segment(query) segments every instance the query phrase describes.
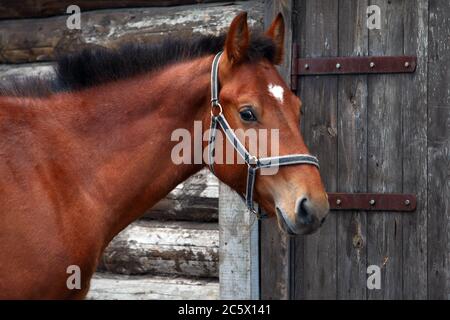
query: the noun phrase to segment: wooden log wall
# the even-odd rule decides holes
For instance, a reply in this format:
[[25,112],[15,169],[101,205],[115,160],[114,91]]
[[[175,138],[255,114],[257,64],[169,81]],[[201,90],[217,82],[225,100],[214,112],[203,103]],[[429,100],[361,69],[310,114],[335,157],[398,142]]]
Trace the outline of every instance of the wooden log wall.
[[14,0],[2,0],[0,3],[0,19],[19,19],[35,17],[42,17],[58,15],[64,15],[68,7],[73,4],[78,5],[82,11],[117,8],[140,7],[154,7],[177,6],[204,3],[219,2],[222,0],[105,0],[77,0],[76,2],[71,0],[48,1],[36,0],[23,0],[19,2]]
[[170,36],[188,38],[197,34],[219,34],[227,28],[234,17],[241,11],[247,11],[251,13],[249,17],[249,26],[259,28],[262,24],[263,5],[258,1],[245,1],[247,2],[223,3],[201,4],[193,6],[145,8],[131,8],[81,12],[81,30],[69,29],[66,26],[68,15],[52,17],[43,19],[11,20],[0,20],[0,63],[22,63],[53,60],[59,55],[79,50],[86,47],[102,46],[107,47],[116,47],[127,42],[159,42],[163,37]]
[[111,274],[101,275],[96,273],[92,280],[90,290],[87,295],[87,299],[92,300],[214,300],[218,299],[217,283],[204,279],[195,279],[175,278],[171,279],[164,277],[132,276],[122,276]]
[[147,221],[141,220],[131,225],[114,238],[105,251],[100,266],[100,270],[118,274],[137,275],[151,274],[168,275],[214,278],[218,277],[219,260],[218,256],[219,246],[219,236],[217,224],[205,223],[181,222],[170,223],[155,221]]

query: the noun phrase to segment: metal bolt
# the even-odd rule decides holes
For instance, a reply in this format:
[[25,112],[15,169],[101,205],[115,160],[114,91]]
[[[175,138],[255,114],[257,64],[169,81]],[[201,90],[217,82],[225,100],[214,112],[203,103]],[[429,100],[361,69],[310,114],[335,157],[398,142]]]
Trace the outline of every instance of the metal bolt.
[[369,66],[371,67],[369,68],[373,68],[375,65],[375,63],[374,62],[370,62]]
[[375,200],[373,199],[372,198],[369,202],[369,204],[373,206],[374,204],[375,206]]
[[405,201],[405,205],[408,206],[410,205],[410,200],[408,199],[406,200]]
[[410,66],[409,62],[405,62],[404,66],[407,68]]
[[304,67],[305,69],[309,69],[309,65],[307,64],[305,64]]
[[341,204],[341,200],[339,199],[337,199],[336,202],[337,205],[340,205]]
[[336,66],[337,69],[340,69],[341,68],[341,64],[337,63]]

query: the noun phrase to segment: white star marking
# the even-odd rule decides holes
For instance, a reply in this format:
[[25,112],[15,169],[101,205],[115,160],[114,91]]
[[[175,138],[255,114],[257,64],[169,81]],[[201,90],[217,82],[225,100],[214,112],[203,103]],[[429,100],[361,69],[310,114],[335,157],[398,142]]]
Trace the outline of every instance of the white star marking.
[[268,87],[269,93],[274,97],[281,103],[283,103],[284,91],[284,90],[281,86],[273,84],[269,84]]

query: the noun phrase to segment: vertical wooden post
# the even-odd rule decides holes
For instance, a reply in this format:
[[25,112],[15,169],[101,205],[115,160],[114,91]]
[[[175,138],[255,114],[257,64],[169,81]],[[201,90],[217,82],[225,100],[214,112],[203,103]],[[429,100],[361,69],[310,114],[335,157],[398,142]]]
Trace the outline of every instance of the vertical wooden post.
[[245,205],[241,198],[230,188],[224,184],[220,182],[219,191],[219,233],[220,241],[219,257],[220,267],[219,271],[220,289],[220,299],[260,299],[259,280],[259,222],[257,218],[246,209]]

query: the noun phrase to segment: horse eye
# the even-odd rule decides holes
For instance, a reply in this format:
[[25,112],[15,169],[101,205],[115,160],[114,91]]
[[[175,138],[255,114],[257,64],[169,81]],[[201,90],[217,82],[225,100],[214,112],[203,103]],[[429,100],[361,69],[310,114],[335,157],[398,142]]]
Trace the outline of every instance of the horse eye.
[[239,112],[240,114],[240,116],[243,121],[250,122],[257,121],[257,119],[253,112],[250,108],[244,108]]

